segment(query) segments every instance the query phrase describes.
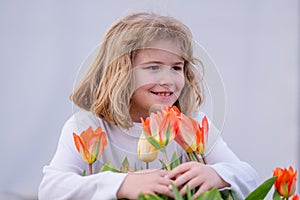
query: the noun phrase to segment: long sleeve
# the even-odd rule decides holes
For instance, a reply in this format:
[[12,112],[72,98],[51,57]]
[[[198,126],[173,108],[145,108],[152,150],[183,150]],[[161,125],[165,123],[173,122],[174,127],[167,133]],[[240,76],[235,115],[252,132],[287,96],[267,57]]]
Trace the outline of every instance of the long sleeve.
[[209,164],[222,178],[225,181],[231,185],[230,189],[232,190],[237,198],[242,200],[253,190],[257,187],[258,183],[257,174],[255,170],[247,163],[239,160],[236,155],[232,152],[224,141],[220,138],[219,138],[211,152],[207,156],[207,160]]
[[[258,179],[256,171],[247,163],[240,160],[235,154],[228,146],[223,140],[221,136],[221,132],[209,121],[210,125],[209,128],[207,149],[205,154],[207,162],[219,175],[223,180],[230,184],[230,188],[234,193],[237,198],[242,200],[252,191],[258,186]],[[204,115],[201,111],[198,115],[194,116],[196,120],[200,123]]]
[[45,167],[43,172],[45,174],[39,188],[39,199],[42,200],[70,199],[75,200],[89,199],[93,200],[100,199],[116,199],[115,195],[118,189],[126,175],[126,174],[117,173],[109,172],[104,172],[88,176],[82,176],[72,172],[68,172],[62,171],[53,167]]
[[[76,150],[73,140],[72,133],[75,132],[79,134],[91,124],[95,130],[96,123],[89,121],[85,123],[82,119],[78,124],[78,119],[74,121],[74,118],[73,118],[67,122],[64,127],[58,144],[57,150],[49,166],[45,166],[43,172],[44,176],[39,188],[39,200],[70,199],[74,200],[89,199],[116,199],[116,195],[117,191],[127,174],[125,173],[102,172],[87,176],[81,176],[83,170],[87,169],[88,165],[87,163],[83,162],[79,154]],[[99,171],[101,163],[95,163],[94,168],[94,172]]]

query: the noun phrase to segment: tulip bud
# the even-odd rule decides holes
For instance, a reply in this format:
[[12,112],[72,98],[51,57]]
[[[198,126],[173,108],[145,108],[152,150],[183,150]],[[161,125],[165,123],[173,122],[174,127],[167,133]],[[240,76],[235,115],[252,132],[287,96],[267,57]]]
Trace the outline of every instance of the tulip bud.
[[140,136],[138,143],[138,156],[141,161],[146,162],[150,162],[154,161],[157,157],[158,155],[158,151],[148,140],[144,134],[143,132]]

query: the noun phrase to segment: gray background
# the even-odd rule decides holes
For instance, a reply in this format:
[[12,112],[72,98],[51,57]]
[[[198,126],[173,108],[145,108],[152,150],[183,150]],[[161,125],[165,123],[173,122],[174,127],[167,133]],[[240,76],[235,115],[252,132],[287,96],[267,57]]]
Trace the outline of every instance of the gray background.
[[188,1],[172,0],[156,1],[126,0],[92,1],[66,0],[38,1],[30,0],[26,1],[2,0],[0,4],[0,53],[1,69],[0,88],[1,94],[0,103],[1,107],[0,124],[1,137],[0,144],[0,199],[37,199],[37,189],[42,176],[42,166],[49,163],[55,151],[61,128],[72,112],[72,105],[68,98],[81,63],[92,49],[96,46],[109,26],[118,18],[131,11],[141,10],[152,11],[177,17],[190,27],[197,42],[204,46],[216,64],[223,79],[226,97],[226,116],[222,134],[229,145],[240,158],[250,163],[258,171],[260,182],[271,176],[275,167],[286,167],[292,165],[299,170],[299,43],[299,0],[252,0],[240,1],[236,0]]

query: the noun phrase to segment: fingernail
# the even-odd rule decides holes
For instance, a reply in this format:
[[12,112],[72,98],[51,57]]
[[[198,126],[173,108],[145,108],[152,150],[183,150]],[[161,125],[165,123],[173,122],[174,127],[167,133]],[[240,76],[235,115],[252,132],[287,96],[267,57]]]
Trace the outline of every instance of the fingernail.
[[166,175],[163,177],[168,179],[169,177],[170,176]]
[[173,188],[172,185],[169,185],[168,187],[172,192]]

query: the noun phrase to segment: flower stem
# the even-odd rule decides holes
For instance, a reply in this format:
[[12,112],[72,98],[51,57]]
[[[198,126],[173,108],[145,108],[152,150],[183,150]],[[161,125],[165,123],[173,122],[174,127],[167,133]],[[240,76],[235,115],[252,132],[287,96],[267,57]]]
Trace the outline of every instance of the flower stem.
[[207,164],[206,158],[204,154],[201,154],[202,159],[204,164]]
[[189,160],[190,161],[194,161],[193,157],[192,157],[191,153],[187,153]]
[[149,162],[146,162],[146,169],[149,169]]
[[201,161],[198,156],[198,155],[194,150],[192,153],[196,159],[198,163],[199,161],[201,164]]
[[93,172],[92,171],[92,163],[89,163],[89,173],[91,176]]
[[171,171],[168,159],[167,153],[165,149],[166,148],[162,148],[162,150],[164,157],[165,164],[168,171]]

